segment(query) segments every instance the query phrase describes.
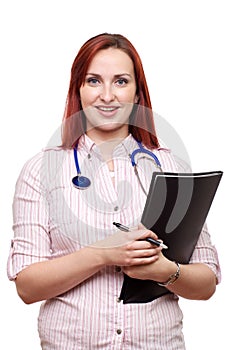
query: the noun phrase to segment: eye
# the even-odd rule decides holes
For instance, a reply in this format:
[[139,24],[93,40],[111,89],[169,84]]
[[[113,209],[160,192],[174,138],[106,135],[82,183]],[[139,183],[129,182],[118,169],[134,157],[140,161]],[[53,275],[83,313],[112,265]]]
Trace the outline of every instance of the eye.
[[100,81],[96,78],[95,77],[91,77],[87,79],[86,82],[91,85],[94,86],[98,84],[99,84]]
[[126,85],[128,82],[128,80],[124,78],[119,78],[116,82],[117,85],[122,86]]

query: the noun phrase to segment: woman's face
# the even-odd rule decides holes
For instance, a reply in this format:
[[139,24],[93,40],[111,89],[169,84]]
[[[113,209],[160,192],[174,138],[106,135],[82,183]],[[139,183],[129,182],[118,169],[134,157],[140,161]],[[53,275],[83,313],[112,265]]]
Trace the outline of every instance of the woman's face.
[[137,102],[136,89],[136,84],[133,63],[131,59],[126,53],[119,49],[112,48],[108,48],[97,53],[91,62],[86,75],[84,84],[80,88],[81,103],[86,116],[87,124],[87,134],[93,137],[99,135],[106,136],[106,132],[112,136],[124,137],[128,135],[128,124],[129,116],[133,108],[133,104]]

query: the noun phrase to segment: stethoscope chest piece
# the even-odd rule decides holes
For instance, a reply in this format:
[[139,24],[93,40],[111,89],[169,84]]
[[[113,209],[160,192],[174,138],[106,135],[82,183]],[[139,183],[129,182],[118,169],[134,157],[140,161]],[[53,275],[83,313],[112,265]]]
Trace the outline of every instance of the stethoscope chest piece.
[[88,189],[86,188],[90,187],[91,183],[90,179],[84,176],[79,175],[75,176],[72,180],[72,182],[74,186],[75,187],[79,189]]
[[78,149],[74,148],[74,155],[75,163],[77,171],[77,175],[76,176],[72,178],[72,182],[75,188],[79,189],[84,190],[90,187],[91,183],[90,179],[86,177],[81,175],[80,167],[79,166],[77,150]]

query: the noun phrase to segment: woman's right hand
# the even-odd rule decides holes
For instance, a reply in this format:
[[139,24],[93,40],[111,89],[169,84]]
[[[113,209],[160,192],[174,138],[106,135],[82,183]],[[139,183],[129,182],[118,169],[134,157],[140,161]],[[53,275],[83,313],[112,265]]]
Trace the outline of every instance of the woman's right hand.
[[154,239],[158,239],[157,235],[151,231],[146,229],[141,225],[138,227],[128,232],[119,231],[103,240],[95,242],[90,248],[100,249],[95,252],[100,254],[103,261],[103,265],[114,265],[125,266],[142,265],[152,263],[158,259],[158,255],[162,248],[151,245],[149,242],[145,241],[145,238],[150,237]]

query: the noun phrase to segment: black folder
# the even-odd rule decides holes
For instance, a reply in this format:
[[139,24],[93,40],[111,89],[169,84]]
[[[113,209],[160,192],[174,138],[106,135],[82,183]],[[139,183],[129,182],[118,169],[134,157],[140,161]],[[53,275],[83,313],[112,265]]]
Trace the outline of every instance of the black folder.
[[[210,171],[212,172],[192,173],[184,173],[154,172],[152,176],[151,182],[141,221],[144,226],[157,234],[169,248],[162,252],[169,259],[184,264],[190,263],[189,262],[207,216],[223,173],[222,171]],[[125,303],[145,303],[171,292],[166,288],[158,285],[156,281],[135,279],[124,274],[124,280],[119,298]]]

